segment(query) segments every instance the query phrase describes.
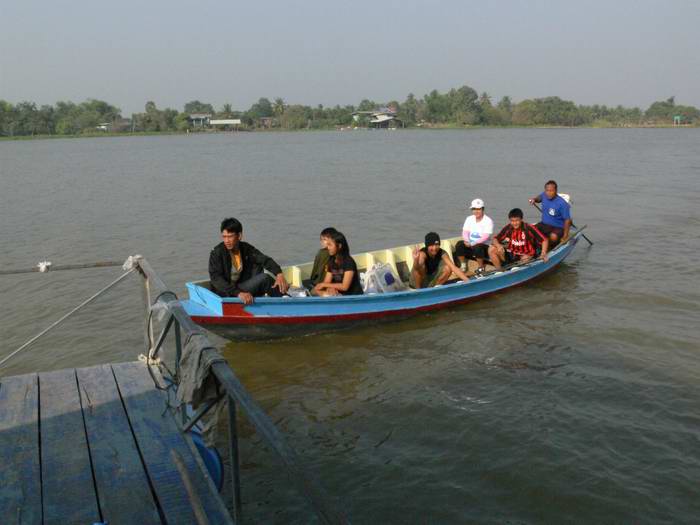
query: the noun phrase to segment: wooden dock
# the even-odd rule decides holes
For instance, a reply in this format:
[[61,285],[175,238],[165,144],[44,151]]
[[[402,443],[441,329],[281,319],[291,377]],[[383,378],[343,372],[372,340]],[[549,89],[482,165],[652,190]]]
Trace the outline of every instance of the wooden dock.
[[[0,525],[33,524],[120,525],[181,524],[208,525],[241,523],[242,517],[241,481],[237,423],[238,412],[245,416],[309,505],[318,522],[327,525],[344,525],[350,522],[311,474],[266,413],[261,409],[201,329],[189,317],[178,300],[143,257],[135,255],[128,258],[119,277],[61,317],[17,349],[0,359],[0,367],[130,275],[141,276],[144,305],[144,340],[149,367],[142,361],[0,378]],[[185,433],[216,405],[223,409],[216,417],[228,426],[226,450],[230,508],[223,503],[189,434]],[[176,408],[168,404],[168,394],[183,402]],[[172,371],[160,357],[173,363]]]
[[189,436],[180,431],[167,405],[166,394],[156,388],[145,364],[140,361],[9,377],[0,379],[0,521],[4,524],[72,524],[89,525],[100,522],[111,524],[207,524],[233,523]]

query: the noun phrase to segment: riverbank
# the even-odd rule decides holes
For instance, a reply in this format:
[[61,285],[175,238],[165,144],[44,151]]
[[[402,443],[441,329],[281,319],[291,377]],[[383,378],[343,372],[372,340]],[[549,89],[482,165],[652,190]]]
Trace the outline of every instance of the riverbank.
[[[268,128],[244,129],[233,131],[227,131],[217,130],[192,132],[182,131],[124,132],[98,132],[94,133],[41,135],[13,136],[0,136],[0,141],[14,141],[37,140],[94,138],[111,137],[167,136],[174,135],[215,135],[233,133],[286,133],[336,131],[382,131],[388,128],[348,127],[316,128],[288,129],[278,128]],[[537,126],[485,126],[481,125],[475,126],[462,126],[447,124],[435,124],[433,125],[415,126],[404,128],[392,128],[392,130],[474,130],[497,129],[632,129],[664,129],[687,128],[699,128],[700,125],[683,125],[675,126],[671,124],[641,125],[627,125],[623,126],[599,124],[595,124],[583,126],[553,126],[549,125]]]
[[110,137],[130,137],[145,136],[174,135],[187,134],[186,132],[172,131],[166,131],[162,132],[106,132],[92,133],[70,134],[44,134],[34,135],[12,136],[0,136],[0,141],[46,140],[51,139],[74,139],[87,138]]

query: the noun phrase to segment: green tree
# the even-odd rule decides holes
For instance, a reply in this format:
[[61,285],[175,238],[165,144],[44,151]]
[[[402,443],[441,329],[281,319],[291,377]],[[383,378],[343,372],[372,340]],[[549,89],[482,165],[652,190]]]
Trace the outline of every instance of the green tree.
[[360,103],[357,108],[357,111],[373,111],[376,109],[377,105],[375,102],[368,99],[363,99]]
[[186,131],[189,127],[189,114],[184,112],[180,113],[175,112],[177,113],[174,119],[173,125],[176,130],[181,131]]
[[451,114],[448,120],[464,125],[472,125],[479,124],[482,119],[482,109],[478,102],[478,95],[474,89],[466,85],[455,90],[451,90],[449,94]]
[[54,115],[55,129],[57,134],[67,135],[77,133],[79,130],[77,122],[78,107],[72,102],[64,101],[60,101],[55,104]]
[[14,124],[14,110],[13,106],[8,102],[0,99],[0,136],[5,136],[12,135],[13,131],[12,128]]
[[253,106],[259,117],[270,117],[274,114],[272,106],[270,100],[262,96],[254,106]]
[[583,123],[583,119],[578,107],[572,102],[563,100],[558,97],[547,97],[543,98],[526,100],[522,101],[516,105],[513,111],[513,123],[517,125],[530,125],[575,126]]
[[273,116],[273,110],[271,102],[266,97],[262,97],[254,104],[251,107],[246,113],[246,115],[251,124],[258,124],[259,119]]
[[537,113],[537,108],[534,100],[527,99],[520,102],[513,107],[512,123],[516,125],[527,126],[536,124],[535,120]]
[[207,113],[214,114],[214,109],[212,105],[207,103],[204,103],[198,100],[194,100],[185,104],[184,109],[184,113],[190,114],[195,113]]
[[140,128],[142,131],[151,132],[164,131],[164,123],[162,114],[157,108],[156,104],[152,100],[145,103],[145,113],[141,115],[139,119],[140,123]]
[[500,116],[500,119],[503,125],[509,125],[512,123],[513,105],[511,99],[507,96],[503,96],[496,106]]
[[499,102],[498,101],[497,108],[500,110],[508,114],[512,114],[513,107],[512,102],[509,96],[503,96]]
[[312,110],[312,119],[314,127],[322,127],[325,119],[325,114],[323,105],[319,104],[317,107]]
[[509,120],[503,112],[492,104],[490,95],[484,91],[479,98],[479,104],[481,116],[481,123],[486,125],[495,126],[499,126],[507,124]]
[[221,112],[220,110],[219,115],[219,116],[223,118],[232,118],[233,111],[232,106],[231,104],[227,103],[222,106]]
[[75,120],[79,132],[86,133],[91,133],[96,131],[97,126],[104,122],[100,119],[100,114],[94,111],[84,110],[78,113]]
[[14,120],[13,134],[18,135],[32,135],[36,134],[37,122],[38,122],[37,115],[38,112],[35,103],[26,101],[16,104],[14,111],[15,115]]
[[274,115],[278,118],[284,113],[286,105],[285,104],[284,100],[282,98],[278,97],[279,98],[275,98],[272,108],[273,112]]
[[301,105],[288,105],[280,117],[280,126],[285,129],[292,130],[308,127],[310,119],[308,117],[306,108]]
[[80,104],[79,109],[81,113],[87,113],[97,115],[98,119],[104,122],[112,123],[113,122],[121,117],[120,109],[107,103],[107,102],[95,99],[88,99],[88,100]]
[[677,106],[675,103],[675,98],[673,96],[664,101],[657,101],[651,104],[650,106],[646,111],[644,116],[649,121],[657,123],[672,123],[675,116],[679,115],[689,122],[694,120],[694,112],[697,112],[697,109],[690,106]]
[[399,109],[399,117],[403,122],[405,126],[412,126],[416,124],[417,120],[418,106],[418,102],[415,97],[414,93],[409,93],[406,99]]
[[333,107],[323,109],[322,126],[327,127],[344,126],[349,125],[352,121],[352,114],[354,111],[354,106],[347,106],[341,107],[339,104]]
[[39,110],[37,116],[38,132],[42,134],[55,134],[55,112],[53,106],[47,105],[43,105]]
[[452,114],[451,99],[451,95],[456,94],[454,89],[450,95],[442,95],[436,90],[432,90],[431,92],[425,95],[423,99],[425,106],[425,119],[432,123],[440,123],[447,122]]
[[161,121],[162,131],[172,131],[176,130],[177,126],[177,118],[179,114],[177,110],[170,108],[166,108],[161,111]]

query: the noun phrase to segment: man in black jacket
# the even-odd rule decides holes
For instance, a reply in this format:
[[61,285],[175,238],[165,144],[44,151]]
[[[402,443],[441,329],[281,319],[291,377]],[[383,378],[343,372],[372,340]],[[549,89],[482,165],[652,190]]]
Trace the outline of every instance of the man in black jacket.
[[279,265],[271,258],[265,255],[248,243],[241,241],[242,233],[242,225],[236,218],[228,218],[221,222],[221,233],[223,242],[217,245],[210,253],[209,268],[211,287],[214,292],[223,297],[237,297],[242,300],[244,304],[252,304],[254,296],[262,296],[266,294],[277,296],[285,294],[289,286]]

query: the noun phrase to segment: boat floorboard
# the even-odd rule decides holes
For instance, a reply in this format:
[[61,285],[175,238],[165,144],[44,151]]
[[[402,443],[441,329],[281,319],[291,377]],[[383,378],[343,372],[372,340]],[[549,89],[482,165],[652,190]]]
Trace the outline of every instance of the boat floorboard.
[[[192,505],[202,506],[210,523],[232,523],[225,507],[186,436],[181,433],[166,406],[166,395],[156,388],[144,363],[135,362],[0,378],[0,513],[3,522],[20,524],[59,523],[197,523]],[[174,450],[186,466],[189,479],[186,484],[172,458]],[[185,484],[194,487],[194,493],[188,491]]]

